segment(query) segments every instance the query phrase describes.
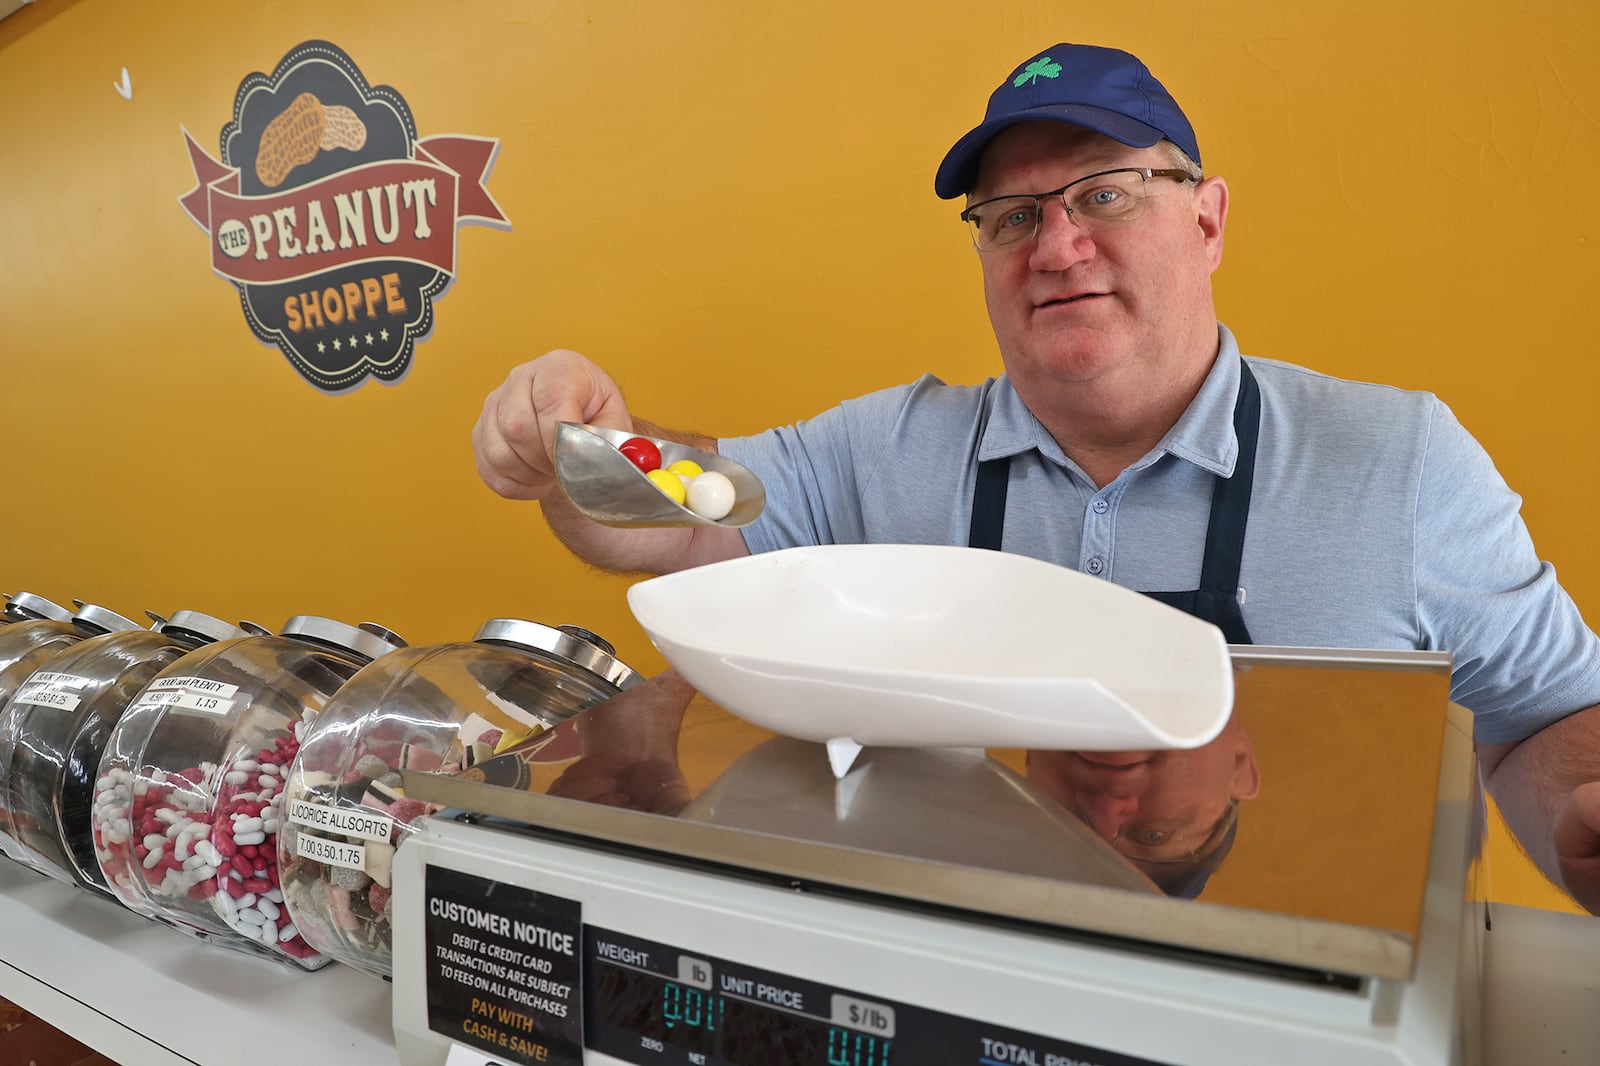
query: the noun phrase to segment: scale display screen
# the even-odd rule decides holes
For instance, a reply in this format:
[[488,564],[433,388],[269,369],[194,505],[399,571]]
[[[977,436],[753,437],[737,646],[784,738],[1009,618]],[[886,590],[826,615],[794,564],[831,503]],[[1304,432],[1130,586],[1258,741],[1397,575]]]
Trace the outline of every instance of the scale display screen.
[[584,1042],[590,1048],[630,1063],[696,1066],[902,1066],[967,1063],[985,1066],[1174,1066],[872,997],[591,926],[585,926],[584,994]]

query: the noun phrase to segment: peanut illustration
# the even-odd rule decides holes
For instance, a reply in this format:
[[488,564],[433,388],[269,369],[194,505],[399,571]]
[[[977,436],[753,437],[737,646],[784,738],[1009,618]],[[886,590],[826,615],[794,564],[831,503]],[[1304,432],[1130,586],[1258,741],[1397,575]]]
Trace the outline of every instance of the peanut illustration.
[[269,122],[261,136],[256,162],[256,175],[267,188],[276,188],[295,167],[315,158],[321,146],[327,125],[327,111],[315,95],[304,91],[296,97],[287,108]]
[[366,141],[367,132],[364,124],[357,114],[349,108],[338,105],[325,106],[326,125],[320,144],[320,149],[327,150],[341,148],[354,151],[363,147]]

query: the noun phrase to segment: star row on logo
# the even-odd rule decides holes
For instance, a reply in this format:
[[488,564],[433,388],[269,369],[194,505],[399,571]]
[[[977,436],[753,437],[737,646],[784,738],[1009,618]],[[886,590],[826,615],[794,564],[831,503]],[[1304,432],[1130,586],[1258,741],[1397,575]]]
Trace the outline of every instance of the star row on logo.
[[[359,347],[362,338],[357,334],[352,334],[348,341],[348,347],[353,350]],[[330,344],[334,351],[340,351],[345,345],[341,338],[335,337]],[[364,338],[366,345],[370,348],[375,342],[374,333],[368,332]],[[387,329],[383,329],[378,332],[377,338],[386,342],[389,338],[389,333]],[[318,353],[325,353],[329,343],[318,341],[317,348]]]

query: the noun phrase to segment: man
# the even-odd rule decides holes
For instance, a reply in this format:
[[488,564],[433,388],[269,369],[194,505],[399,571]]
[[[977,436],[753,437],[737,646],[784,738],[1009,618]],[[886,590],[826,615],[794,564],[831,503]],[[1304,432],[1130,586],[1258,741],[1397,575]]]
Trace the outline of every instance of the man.
[[1232,848],[1242,803],[1258,796],[1262,777],[1248,734],[1237,718],[1231,719],[1215,739],[1199,748],[1186,750],[1093,752],[1034,751],[1027,754],[1027,780],[1086,824],[1168,894],[1195,899]]
[[[554,532],[579,555],[604,568],[661,572],[793,545],[879,541],[969,544],[1030,554],[1144,591],[1219,625],[1231,642],[1450,650],[1455,660],[1451,697],[1474,711],[1481,767],[1515,831],[1539,866],[1590,911],[1600,910],[1600,642],[1534,551],[1512,494],[1480,447],[1434,396],[1329,378],[1285,363],[1242,357],[1232,334],[1215,319],[1210,277],[1220,264],[1230,195],[1223,179],[1203,176],[1195,134],[1179,106],[1137,58],[1116,50],[1062,43],[1018,66],[991,96],[984,121],[957,142],[937,171],[939,196],[963,196],[1005,374],[975,387],[950,387],[932,379],[847,401],[809,421],[741,440],[680,437],[633,418],[611,378],[577,353],[555,352],[516,369],[488,399],[473,434],[481,476],[502,496],[539,500]],[[753,469],[767,488],[767,511],[743,529],[614,530],[585,520],[557,490],[551,457],[557,421],[582,421],[716,448]]]

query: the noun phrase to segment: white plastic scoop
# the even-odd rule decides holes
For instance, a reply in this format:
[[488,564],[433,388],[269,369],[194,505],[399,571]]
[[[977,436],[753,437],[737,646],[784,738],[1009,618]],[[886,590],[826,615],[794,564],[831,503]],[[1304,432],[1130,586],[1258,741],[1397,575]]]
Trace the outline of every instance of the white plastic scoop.
[[690,683],[725,709],[773,732],[826,744],[835,774],[842,776],[861,746],[1015,747],[1059,750],[1108,751],[1198,747],[1213,739],[1229,719],[1233,700],[1233,668],[1219,628],[1112,583],[1024,556],[972,548],[923,545],[834,545],[788,549],[704,566],[637,583],[628,590],[630,609],[662,654]]

